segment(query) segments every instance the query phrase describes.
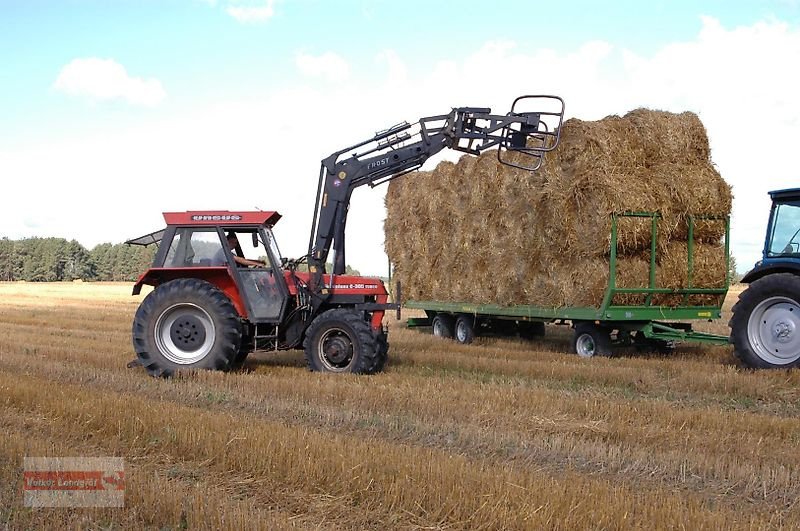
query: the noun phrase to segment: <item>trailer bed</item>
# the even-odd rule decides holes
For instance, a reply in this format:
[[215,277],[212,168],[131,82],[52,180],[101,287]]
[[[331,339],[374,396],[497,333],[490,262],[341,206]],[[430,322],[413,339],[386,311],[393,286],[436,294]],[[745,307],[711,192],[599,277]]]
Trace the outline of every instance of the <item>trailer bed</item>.
[[[726,274],[725,286],[717,288],[700,288],[692,286],[694,270],[694,228],[697,220],[719,220],[725,222],[725,264],[728,271],[730,264],[729,233],[729,218],[712,216],[687,216],[688,236],[687,269],[688,286],[680,289],[659,288],[656,282],[656,254],[658,213],[644,212],[627,212],[612,215],[609,269],[609,282],[600,305],[596,307],[548,307],[529,305],[508,306],[432,300],[408,301],[404,303],[404,308],[425,310],[426,318],[409,318],[408,327],[431,326],[435,335],[455,338],[458,342],[467,343],[485,330],[526,335],[540,335],[544,333],[544,323],[570,324],[575,330],[572,347],[581,356],[610,355],[612,344],[636,344],[667,350],[676,342],[687,341],[711,344],[728,344],[728,337],[693,330],[691,321],[720,319],[722,304],[729,287],[730,279]],[[622,217],[651,218],[651,260],[648,286],[636,288],[620,288],[616,287],[618,220]],[[615,295],[632,294],[641,295],[644,301],[642,305],[614,305]],[[654,295],[666,294],[681,300],[682,304],[671,306],[653,304]],[[693,296],[711,296],[718,302],[713,305],[691,305]]]

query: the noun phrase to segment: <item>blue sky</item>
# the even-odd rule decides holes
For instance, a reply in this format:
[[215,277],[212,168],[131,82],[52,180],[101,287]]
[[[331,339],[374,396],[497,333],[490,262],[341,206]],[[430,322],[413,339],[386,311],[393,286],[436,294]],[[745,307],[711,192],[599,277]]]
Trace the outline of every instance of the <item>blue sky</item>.
[[[513,94],[552,91],[566,97],[568,115],[592,120],[640,106],[697,111],[708,127],[714,161],[735,192],[733,248],[743,270],[757,258],[766,217],[766,189],[800,184],[791,154],[800,129],[798,75],[792,72],[800,62],[800,0],[607,2],[331,1],[312,0],[0,1],[0,175],[11,180],[1,201],[0,234],[12,237],[55,235],[77,239],[88,246],[104,241],[120,241],[158,227],[162,210],[221,207],[278,209],[285,217],[278,231],[286,254],[301,255],[308,233],[319,159],[395,122],[443,112],[456,105],[488,105],[503,113]],[[369,191],[355,201],[349,229],[349,262],[370,273],[385,273],[381,228],[383,191]],[[734,129],[744,121],[763,126],[766,136],[750,138]],[[96,217],[116,215],[120,221],[98,225]],[[742,149],[755,143],[761,148],[742,157]]]

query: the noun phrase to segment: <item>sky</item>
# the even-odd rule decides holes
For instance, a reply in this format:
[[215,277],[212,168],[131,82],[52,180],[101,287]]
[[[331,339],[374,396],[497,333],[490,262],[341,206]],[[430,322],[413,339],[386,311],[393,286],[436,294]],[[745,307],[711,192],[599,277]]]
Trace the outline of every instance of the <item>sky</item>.
[[[274,229],[284,255],[295,258],[307,252],[320,160],[393,124],[445,113],[457,106],[489,107],[504,115],[515,96],[532,93],[558,94],[566,101],[566,116],[592,120],[642,107],[697,113],[707,127],[713,163],[734,189],[731,248],[742,272],[760,257],[769,207],[768,190],[800,186],[796,153],[800,129],[800,0],[705,0],[504,2],[390,0],[0,0],[0,237],[56,236],[77,240],[89,248],[101,242],[117,243],[163,227],[161,212],[205,209],[278,210],[284,217]],[[355,191],[347,227],[347,262],[364,273],[386,275],[387,259],[383,251],[384,187]]]

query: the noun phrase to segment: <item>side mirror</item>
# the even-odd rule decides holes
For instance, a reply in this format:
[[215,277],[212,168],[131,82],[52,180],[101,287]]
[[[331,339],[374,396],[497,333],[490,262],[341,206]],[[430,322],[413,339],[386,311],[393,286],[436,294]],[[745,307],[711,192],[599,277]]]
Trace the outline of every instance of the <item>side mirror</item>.
[[257,248],[259,243],[258,234],[257,232],[254,232],[251,234],[252,238],[252,244],[254,248]]

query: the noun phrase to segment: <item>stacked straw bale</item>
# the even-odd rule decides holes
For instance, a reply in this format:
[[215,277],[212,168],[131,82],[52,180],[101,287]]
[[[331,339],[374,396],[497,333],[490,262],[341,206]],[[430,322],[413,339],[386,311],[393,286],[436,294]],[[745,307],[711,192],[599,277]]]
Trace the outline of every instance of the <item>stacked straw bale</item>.
[[[551,307],[600,305],[608,282],[611,235],[611,213],[627,211],[659,212],[656,278],[658,287],[675,288],[687,287],[687,214],[729,216],[732,200],[731,189],[711,163],[707,135],[699,118],[693,113],[676,114],[639,108],[622,117],[612,116],[593,122],[570,119],[563,124],[560,145],[546,156],[543,166],[534,174],[499,164],[495,150],[476,157],[465,155],[457,163],[441,162],[433,171],[421,172],[391,182],[386,197],[385,246],[407,299],[503,304],[527,304]],[[633,288],[648,286],[651,242],[650,218],[622,218],[619,224],[617,286]],[[724,287],[726,275],[723,241],[724,221],[696,223],[693,283],[695,287]],[[641,295],[618,295],[615,304],[636,304],[644,301]],[[681,304],[681,296],[661,295],[654,302],[666,305]],[[695,296],[690,304],[716,302],[715,298]],[[514,153],[511,159],[523,163],[522,155]]]

